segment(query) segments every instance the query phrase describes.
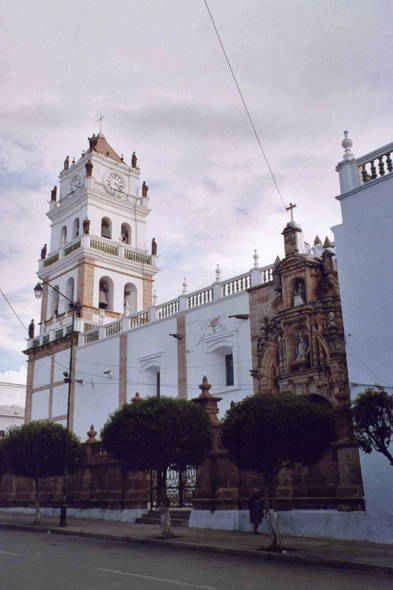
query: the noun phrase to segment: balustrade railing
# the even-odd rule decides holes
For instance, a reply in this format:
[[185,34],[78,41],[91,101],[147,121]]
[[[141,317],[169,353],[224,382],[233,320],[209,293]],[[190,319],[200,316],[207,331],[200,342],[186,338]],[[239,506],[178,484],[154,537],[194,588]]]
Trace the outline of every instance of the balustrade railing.
[[158,311],[158,318],[161,319],[175,314],[179,312],[179,300],[175,300],[159,307],[157,311]]
[[84,322],[84,332],[86,332],[97,329],[99,326],[96,324],[95,324]]
[[132,250],[125,249],[124,252],[124,258],[141,263],[147,264],[151,264],[151,257],[147,255],[136,252]]
[[77,249],[81,246],[81,242],[79,239],[79,241],[66,248],[64,253],[66,257],[68,255]]
[[84,344],[88,344],[99,340],[99,330],[95,330],[95,331],[85,333],[83,338]]
[[112,245],[108,243],[103,242],[96,239],[90,239],[90,247],[104,252],[113,255],[118,256],[118,247]]
[[58,261],[59,259],[59,253],[58,253],[53,256],[49,258],[44,261],[44,265],[45,267],[49,266],[54,263]]
[[251,274],[243,277],[224,283],[223,288],[223,297],[225,297],[245,290],[251,287]]
[[148,311],[144,311],[142,312],[134,315],[129,318],[130,320],[130,328],[133,328],[138,327],[142,325],[148,324],[150,321],[150,312]]
[[123,322],[119,321],[105,326],[105,337],[107,337],[120,333],[122,330],[122,323]]
[[362,183],[364,184],[382,177],[393,172],[393,164],[391,155],[393,152],[393,144],[389,144],[360,158],[356,158],[356,162],[361,172]]
[[205,290],[189,296],[187,299],[187,306],[189,309],[197,307],[205,304],[214,300],[212,287]]
[[273,264],[271,267],[261,270],[261,284],[267,283],[273,281]]

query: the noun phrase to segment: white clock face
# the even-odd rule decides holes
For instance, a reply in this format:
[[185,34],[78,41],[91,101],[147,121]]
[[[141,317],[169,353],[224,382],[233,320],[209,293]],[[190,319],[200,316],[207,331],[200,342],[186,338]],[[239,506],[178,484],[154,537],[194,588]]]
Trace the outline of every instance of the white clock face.
[[74,191],[75,191],[81,188],[83,183],[82,184],[82,179],[79,175],[75,175],[71,180],[71,190]]
[[114,172],[109,172],[111,173],[108,173],[105,179],[105,187],[106,189],[110,194],[114,194],[116,192],[123,193],[124,191],[124,182],[120,175]]

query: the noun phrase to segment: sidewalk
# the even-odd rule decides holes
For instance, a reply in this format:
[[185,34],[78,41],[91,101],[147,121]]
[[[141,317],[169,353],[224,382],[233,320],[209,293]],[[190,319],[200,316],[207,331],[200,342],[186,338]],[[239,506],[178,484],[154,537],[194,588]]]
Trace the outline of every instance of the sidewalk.
[[166,540],[159,539],[159,526],[69,517],[67,528],[58,528],[59,517],[43,516],[41,525],[32,525],[33,515],[0,512],[0,527],[37,532],[71,535],[135,543],[145,543],[177,548],[228,554],[293,563],[300,563],[312,565],[323,565],[347,569],[382,572],[393,575],[393,545],[372,543],[364,541],[352,541],[282,535],[282,544],[287,553],[276,554],[268,551],[270,540],[268,536],[234,531],[223,531],[195,529],[184,527],[171,527],[176,537]]

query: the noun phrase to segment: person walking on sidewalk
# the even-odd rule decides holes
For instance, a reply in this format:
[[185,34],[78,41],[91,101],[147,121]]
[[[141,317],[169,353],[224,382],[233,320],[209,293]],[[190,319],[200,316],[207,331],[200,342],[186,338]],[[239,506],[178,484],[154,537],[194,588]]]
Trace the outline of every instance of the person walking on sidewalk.
[[248,504],[249,509],[250,513],[250,522],[253,526],[253,533],[258,535],[258,528],[262,521],[264,514],[261,497],[260,496],[260,492],[258,489],[254,489],[249,499]]

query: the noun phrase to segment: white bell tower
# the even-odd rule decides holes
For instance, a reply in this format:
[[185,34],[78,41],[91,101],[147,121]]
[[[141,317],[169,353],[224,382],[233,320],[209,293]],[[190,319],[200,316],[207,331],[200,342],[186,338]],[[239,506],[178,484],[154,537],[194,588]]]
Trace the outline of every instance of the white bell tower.
[[[46,281],[73,300],[78,300],[82,307],[80,317],[88,322],[97,323],[105,317],[107,322],[149,308],[152,304],[152,284],[157,271],[155,243],[152,252],[146,248],[146,219],[150,211],[148,207],[148,188],[144,182],[140,193],[140,170],[134,153],[130,167],[109,145],[102,132],[89,138],[89,148],[77,162],[66,157],[63,170],[59,176],[60,182],[59,199],[57,193],[57,187],[53,188],[48,216],[51,221],[51,241],[48,256],[44,248],[39,263],[38,276]],[[69,303],[44,287],[41,313],[42,331],[69,310]]]

